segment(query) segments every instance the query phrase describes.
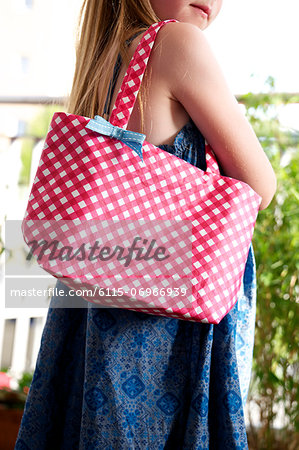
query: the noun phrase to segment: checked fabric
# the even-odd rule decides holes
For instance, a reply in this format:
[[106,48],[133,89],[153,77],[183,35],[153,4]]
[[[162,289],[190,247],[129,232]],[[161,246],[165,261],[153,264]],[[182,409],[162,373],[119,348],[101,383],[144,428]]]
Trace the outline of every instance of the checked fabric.
[[[38,261],[43,268],[72,288],[96,287],[93,298],[82,295],[85,299],[109,307],[116,307],[187,320],[208,323],[218,323],[236,303],[243,275],[261,198],[250,186],[243,182],[221,175],[211,148],[206,144],[206,172],[146,141],[142,144],[142,157],[116,137],[103,135],[89,128],[90,118],[60,112],[54,114],[50,126],[22,225],[24,238],[27,244],[47,238],[58,241],[62,252],[68,247],[94,241],[100,236],[106,242],[125,242],[138,233],[143,236],[159,238],[168,250],[174,250],[167,262],[155,261],[153,266],[143,261],[135,262],[127,267],[119,261],[101,261],[84,258],[60,261],[49,258],[50,248]],[[155,38],[160,28],[170,21],[164,21],[152,25],[144,34],[129,65],[112,112],[110,123],[114,126],[125,130],[134,106]],[[101,289],[123,289],[125,295],[107,296],[99,293]],[[157,288],[158,295],[145,296],[142,290],[153,286]],[[183,295],[182,286],[186,286],[188,295]],[[175,287],[182,290],[168,290]],[[38,248],[33,254],[38,255]]]

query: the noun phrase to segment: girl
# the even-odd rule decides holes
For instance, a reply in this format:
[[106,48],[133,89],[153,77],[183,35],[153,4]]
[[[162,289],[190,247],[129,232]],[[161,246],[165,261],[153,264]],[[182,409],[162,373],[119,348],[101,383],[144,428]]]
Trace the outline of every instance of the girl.
[[[253,252],[251,246],[238,302],[218,325],[202,324],[119,309],[101,309],[90,306],[80,309],[55,308],[53,297],[44,331],[39,355],[16,445],[16,449],[203,449],[246,449],[247,445],[243,408],[246,399],[252,353],[255,305],[255,272]],[[246,182],[262,197],[261,209],[266,208],[273,196],[276,188],[275,175],[254,133],[229,90],[220,69],[202,32],[216,18],[223,0],[86,0],[83,5],[82,26],[77,53],[77,62],[68,112],[89,117],[98,114],[109,118],[126,69],[144,31],[154,22],[175,18],[178,22],[167,23],[159,32],[148,65],[139,101],[134,108],[127,129],[146,134],[146,140],[200,168],[205,169],[204,136],[212,147],[224,174]],[[63,290],[67,302],[68,288],[59,282],[58,288]]]

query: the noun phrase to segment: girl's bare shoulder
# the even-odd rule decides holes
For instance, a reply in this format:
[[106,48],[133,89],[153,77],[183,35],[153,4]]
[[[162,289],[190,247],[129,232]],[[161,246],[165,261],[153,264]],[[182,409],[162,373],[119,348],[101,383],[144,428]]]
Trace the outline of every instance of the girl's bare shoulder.
[[170,83],[172,78],[180,78],[189,72],[193,72],[194,65],[198,66],[209,55],[213,53],[203,31],[194,25],[189,23],[181,22],[172,22],[165,25],[158,33],[152,55],[152,62],[153,68],[158,71],[161,77],[166,78]]
[[164,57],[171,58],[175,57],[176,58],[180,56],[182,51],[190,53],[198,51],[198,45],[207,45],[207,40],[204,34],[204,32],[194,25],[189,23],[181,22],[171,22],[163,26],[164,27],[159,31],[154,48],[154,53],[160,53]]
[[171,40],[182,41],[186,35],[187,38],[189,35],[194,37],[199,36],[204,34],[202,30],[198,27],[190,23],[184,22],[180,22],[170,22],[164,25],[160,30],[158,34],[158,40],[162,38],[162,37],[167,39],[167,35]]

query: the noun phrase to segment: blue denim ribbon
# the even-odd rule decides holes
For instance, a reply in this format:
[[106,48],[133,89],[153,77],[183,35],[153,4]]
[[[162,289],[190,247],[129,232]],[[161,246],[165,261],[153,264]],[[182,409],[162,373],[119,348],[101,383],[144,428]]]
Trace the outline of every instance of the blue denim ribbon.
[[96,132],[119,140],[132,149],[137,152],[137,153],[143,162],[142,146],[146,136],[143,134],[134,132],[121,128],[110,123],[100,116],[96,115],[93,120],[92,118],[85,127],[89,129]]

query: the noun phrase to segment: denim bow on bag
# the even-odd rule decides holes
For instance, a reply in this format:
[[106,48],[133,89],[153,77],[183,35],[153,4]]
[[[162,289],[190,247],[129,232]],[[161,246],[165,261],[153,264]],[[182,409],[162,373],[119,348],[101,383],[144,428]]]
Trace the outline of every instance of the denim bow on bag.
[[119,140],[132,149],[137,152],[143,163],[142,147],[146,136],[140,133],[134,132],[121,128],[110,123],[100,116],[96,115],[93,120],[92,118],[85,127],[96,132]]

